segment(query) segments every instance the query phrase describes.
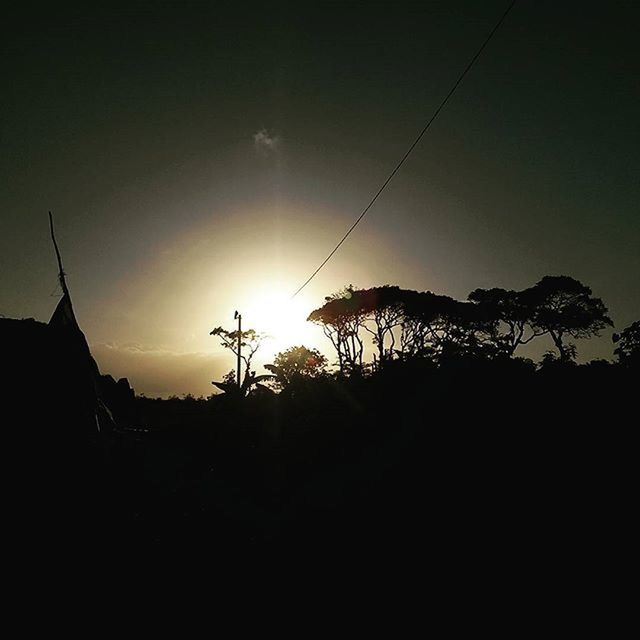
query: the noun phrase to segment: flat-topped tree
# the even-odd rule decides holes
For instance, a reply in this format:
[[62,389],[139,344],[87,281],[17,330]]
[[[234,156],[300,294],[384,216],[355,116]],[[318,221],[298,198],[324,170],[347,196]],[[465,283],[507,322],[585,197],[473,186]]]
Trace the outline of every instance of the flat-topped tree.
[[496,330],[493,339],[498,350],[504,354],[512,357],[518,346],[527,344],[535,338],[545,334],[547,330],[531,327],[535,315],[534,296],[531,289],[523,291],[506,290],[501,288],[483,289],[479,288],[469,293],[468,300],[476,304],[488,318],[495,320],[496,324]]
[[325,299],[325,305],[311,312],[307,320],[320,325],[336,350],[338,357],[338,362],[341,373],[351,373],[361,369],[363,365],[363,354],[364,346],[360,333],[368,316],[368,311],[363,305],[357,290],[351,285]]
[[601,330],[608,326],[614,326],[607,314],[608,310],[601,299],[593,296],[590,288],[570,276],[545,276],[536,285],[525,291],[534,310],[530,323],[534,331],[548,333],[552,339],[559,353],[560,362],[570,362],[575,356],[575,349],[564,341],[567,336],[577,339],[599,336]]
[[464,357],[491,357],[496,350],[493,343],[496,321],[475,304],[456,300],[448,296],[440,295],[430,292],[403,291],[403,316],[401,324],[401,351],[404,357],[428,357],[441,362],[445,359]]
[[372,326],[365,322],[362,327],[373,336],[373,344],[378,348],[378,361],[382,367],[385,362],[393,357],[396,341],[394,330],[401,325],[404,313],[403,302],[403,290],[396,286],[384,285],[364,290],[355,291],[354,295],[359,302],[360,306],[365,313]]

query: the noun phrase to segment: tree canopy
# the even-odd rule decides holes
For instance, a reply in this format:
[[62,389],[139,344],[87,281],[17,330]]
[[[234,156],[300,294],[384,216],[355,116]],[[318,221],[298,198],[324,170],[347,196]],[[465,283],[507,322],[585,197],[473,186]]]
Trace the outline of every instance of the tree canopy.
[[564,341],[565,335],[577,339],[598,336],[605,327],[613,325],[606,307],[601,299],[593,296],[590,288],[573,278],[566,276],[545,276],[528,291],[532,313],[531,324],[534,330],[549,334],[558,350],[561,362],[573,359],[572,351]]
[[546,276],[533,286],[521,291],[498,288],[473,290],[465,302],[429,291],[421,292],[390,285],[361,289],[350,285],[325,299],[325,304],[311,313],[307,319],[320,325],[336,350],[340,372],[345,373],[363,369],[363,332],[370,333],[375,351],[373,366],[381,366],[392,359],[428,358],[441,363],[449,359],[513,357],[517,349],[544,335],[550,335],[562,362],[575,359],[577,351],[574,345],[566,341],[568,337],[576,339],[600,335],[600,330],[613,325],[603,301],[593,296],[590,288],[573,278],[566,276]]

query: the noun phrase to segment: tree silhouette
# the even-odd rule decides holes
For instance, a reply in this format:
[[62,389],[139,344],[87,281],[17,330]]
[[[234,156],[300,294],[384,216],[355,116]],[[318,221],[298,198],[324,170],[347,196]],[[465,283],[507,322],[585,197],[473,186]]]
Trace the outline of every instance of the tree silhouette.
[[[381,366],[396,355],[403,359],[427,358],[439,365],[453,360],[511,358],[519,346],[527,344],[538,337],[549,334],[558,351],[558,361],[562,363],[574,360],[577,354],[575,346],[566,342],[567,337],[582,338],[597,336],[602,329],[612,324],[602,300],[593,296],[590,288],[569,276],[546,276],[536,284],[522,291],[505,290],[500,288],[476,289],[469,294],[468,301],[461,301],[429,291],[420,292],[387,285],[359,290],[351,285],[325,299],[325,304],[311,313],[307,319],[318,324],[335,347],[341,374],[363,371],[364,345],[360,330],[368,331],[377,350],[377,361]],[[550,353],[545,360],[546,365],[555,360]]]
[[612,340],[618,345],[614,351],[615,354],[618,358],[619,363],[629,367],[640,367],[640,321],[636,321],[626,328],[619,334],[614,334]]
[[245,365],[245,371],[240,389],[230,378],[229,374],[226,375],[222,382],[212,382],[215,386],[228,393],[238,392],[243,396],[248,394],[252,386],[264,380],[270,379],[274,376],[269,375],[257,376],[251,370],[251,361],[261,345],[268,337],[263,333],[258,333],[253,329],[249,329],[245,331],[229,331],[219,326],[210,332],[210,335],[214,335],[220,338],[222,346],[228,349],[238,356],[238,348],[240,345],[240,356]]
[[437,361],[459,357],[495,355],[496,349],[494,345],[497,321],[483,309],[472,303],[461,302],[449,297],[428,292],[403,291],[404,314],[401,325],[401,351],[404,357],[429,357]]
[[304,346],[294,346],[276,355],[273,364],[266,364],[264,368],[270,371],[276,376],[275,384],[278,388],[282,389],[290,385],[305,379],[316,378],[324,374],[327,366],[327,358],[316,349],[309,349]]
[[521,292],[499,288],[485,289],[478,288],[469,294],[468,300],[477,304],[484,314],[497,322],[496,329],[493,339],[497,349],[510,357],[514,354],[518,346],[527,344],[535,338],[545,334],[545,329],[534,329],[531,325],[535,314],[534,297],[530,289]]
[[337,353],[340,373],[349,373],[362,369],[364,345],[359,333],[367,319],[368,313],[352,284],[342,290],[325,298],[326,302],[322,307],[311,312],[307,319],[321,326],[325,335],[329,338]]
[[[365,290],[354,292],[354,295],[374,328],[370,327],[368,322],[363,323],[363,328],[373,336],[373,344],[378,348],[378,361],[381,367],[388,360],[392,358],[395,350],[396,339],[394,330],[401,325],[404,314],[403,297],[403,290],[396,286],[386,285]],[[389,343],[388,349],[384,344]]]
[[577,339],[600,335],[600,331],[607,326],[614,326],[607,314],[607,309],[601,299],[592,296],[591,289],[577,280],[567,276],[545,276],[533,287],[529,289],[527,294],[534,309],[530,324],[535,331],[549,334],[558,350],[560,362],[568,362],[575,357],[575,350],[563,341],[566,335]]

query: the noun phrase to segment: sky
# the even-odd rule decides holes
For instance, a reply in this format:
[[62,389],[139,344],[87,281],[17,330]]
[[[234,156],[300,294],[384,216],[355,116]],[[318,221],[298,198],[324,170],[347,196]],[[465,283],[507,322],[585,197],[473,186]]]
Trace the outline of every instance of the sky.
[[[605,302],[618,331],[640,317],[640,179],[638,2],[519,1],[403,168],[332,260],[292,302],[289,298],[340,240],[410,145],[509,3],[460,1],[432,2],[307,2],[246,5],[194,2],[59,5],[44,11],[28,4],[5,13],[2,37],[0,123],[0,315],[48,320],[60,295],[46,212],[52,211],[77,317],[103,373],[128,377],[137,392],[152,396],[212,393],[211,381],[233,368],[235,360],[209,333],[216,325],[234,329],[233,311],[241,311],[244,325],[273,335],[260,352],[264,363],[285,347],[300,343],[332,353],[321,331],[303,319],[329,295],[349,283],[362,287],[386,284],[441,293],[463,300],[476,287],[526,288],[546,275],[571,275],[586,284]],[[611,331],[601,338],[577,343],[582,359],[612,357]]]

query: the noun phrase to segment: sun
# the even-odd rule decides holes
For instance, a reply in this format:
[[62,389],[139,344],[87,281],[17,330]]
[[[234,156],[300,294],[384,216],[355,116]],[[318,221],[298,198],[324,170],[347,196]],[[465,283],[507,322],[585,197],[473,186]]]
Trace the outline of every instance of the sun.
[[318,343],[320,333],[318,328],[306,320],[313,307],[302,295],[295,298],[291,298],[291,290],[279,285],[271,285],[259,289],[246,296],[247,302],[241,310],[243,330],[253,329],[268,336],[260,348],[260,359],[266,362],[271,361],[276,354],[292,346],[304,345],[310,347]]

